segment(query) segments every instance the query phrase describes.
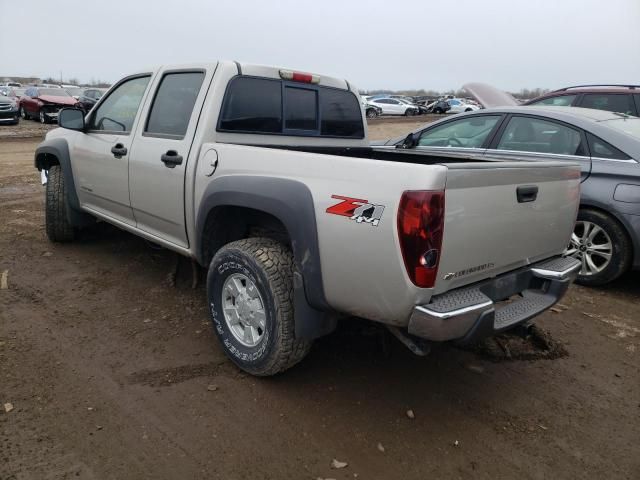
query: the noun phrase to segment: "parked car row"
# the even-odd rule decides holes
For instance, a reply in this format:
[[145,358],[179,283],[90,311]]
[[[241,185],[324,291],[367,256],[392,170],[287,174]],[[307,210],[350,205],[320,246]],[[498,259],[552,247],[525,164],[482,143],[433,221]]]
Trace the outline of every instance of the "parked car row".
[[[383,115],[400,115],[409,116],[426,114],[431,113],[439,114],[452,113],[458,113],[466,111],[474,111],[480,109],[478,105],[470,102],[466,99],[458,98],[437,98],[430,101],[426,99],[421,100],[417,100],[412,97],[400,95],[376,95],[364,97],[364,102],[368,105],[377,107]],[[378,116],[372,113],[368,118]]]
[[57,86],[32,86],[25,88],[6,85],[0,85],[0,123],[17,124],[21,118],[38,120],[42,123],[48,123],[57,121],[58,113],[60,109],[66,106],[74,106],[81,109],[86,113],[92,108],[102,96],[106,90],[101,88],[83,88],[71,86],[64,88]]

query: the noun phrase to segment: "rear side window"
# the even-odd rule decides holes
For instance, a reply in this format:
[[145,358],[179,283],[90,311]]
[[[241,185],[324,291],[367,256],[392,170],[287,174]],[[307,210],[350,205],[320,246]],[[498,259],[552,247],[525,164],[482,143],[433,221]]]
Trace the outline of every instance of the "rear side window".
[[536,105],[559,106],[571,106],[577,95],[562,95],[564,96],[559,96],[546,98],[529,104],[531,105]]
[[200,72],[167,73],[162,79],[151,107],[145,130],[145,134],[151,135],[166,136],[173,138],[183,138],[186,133],[194,106],[205,74]]
[[364,138],[364,127],[362,121],[362,115],[358,98],[351,92],[333,88],[287,82],[274,79],[239,76],[230,81],[222,106],[218,127],[218,131],[266,134]]
[[603,140],[588,132],[587,135],[591,156],[594,157],[609,159],[626,160],[630,159],[630,157]]
[[503,133],[499,143],[496,148],[500,150],[506,150],[571,155],[584,155],[581,139],[581,135],[579,131],[561,124],[532,117],[513,117],[509,122]]
[[589,108],[609,111],[623,113],[631,115],[635,115],[635,108],[634,108],[632,96],[628,94],[585,94],[580,106],[584,108]]

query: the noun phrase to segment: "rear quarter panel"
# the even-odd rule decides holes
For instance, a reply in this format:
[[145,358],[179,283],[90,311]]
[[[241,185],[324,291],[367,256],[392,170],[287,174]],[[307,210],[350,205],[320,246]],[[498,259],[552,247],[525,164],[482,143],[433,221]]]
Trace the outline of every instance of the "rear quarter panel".
[[[446,167],[439,165],[427,166],[254,147],[218,143],[203,145],[200,151],[205,152],[212,148],[217,151],[219,164],[214,177],[240,175],[286,178],[302,182],[310,190],[314,203],[324,291],[328,304],[337,311],[397,325],[405,325],[414,304],[428,301],[432,290],[416,288],[410,281],[406,273],[398,241],[396,224],[399,200],[404,190],[437,190],[445,188]],[[327,213],[327,209],[341,202],[335,195],[364,200],[384,208],[379,224],[375,226],[365,222],[359,223],[347,216]],[[210,178],[203,175],[207,167],[204,163],[197,168],[194,202],[199,205]]]

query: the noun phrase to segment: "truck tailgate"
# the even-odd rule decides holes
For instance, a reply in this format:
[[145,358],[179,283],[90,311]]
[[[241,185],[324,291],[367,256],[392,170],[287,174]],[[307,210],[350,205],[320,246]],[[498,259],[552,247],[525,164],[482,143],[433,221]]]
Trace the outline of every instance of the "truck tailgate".
[[512,270],[563,252],[568,243],[576,218],[580,193],[580,165],[551,162],[492,162],[485,163],[448,164],[445,197],[445,219],[443,240],[437,280],[434,293],[440,293]]

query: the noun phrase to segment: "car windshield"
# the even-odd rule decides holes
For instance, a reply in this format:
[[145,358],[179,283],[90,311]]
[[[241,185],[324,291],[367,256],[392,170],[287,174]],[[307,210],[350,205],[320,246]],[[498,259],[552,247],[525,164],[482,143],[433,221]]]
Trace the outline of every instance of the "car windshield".
[[40,96],[44,95],[57,96],[61,96],[66,97],[70,96],[68,92],[67,91],[63,89],[53,88],[39,88],[38,91]]
[[640,139],[640,118],[628,116],[622,116],[616,119],[611,119],[606,121],[600,122],[608,126],[624,132],[636,138]]

